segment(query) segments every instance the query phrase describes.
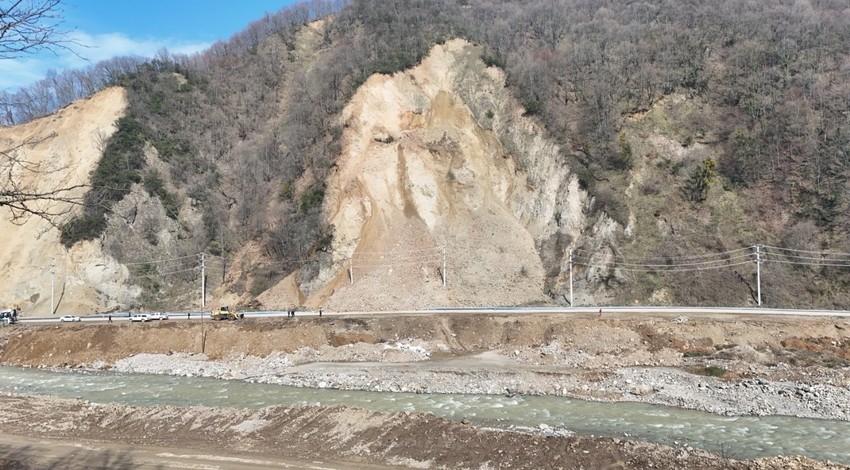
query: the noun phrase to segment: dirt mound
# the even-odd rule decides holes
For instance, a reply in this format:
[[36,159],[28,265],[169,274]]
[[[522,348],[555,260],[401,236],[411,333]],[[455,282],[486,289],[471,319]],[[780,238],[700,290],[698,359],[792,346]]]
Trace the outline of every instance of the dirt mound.
[[[761,366],[782,357],[841,359],[850,341],[847,327],[828,319],[738,318],[734,319],[694,318],[685,324],[664,316],[632,318],[611,314],[599,319],[594,315],[477,313],[346,316],[328,312],[325,317],[299,316],[294,320],[283,318],[252,319],[236,322],[187,322],[177,319],[140,324],[121,319],[106,325],[67,324],[46,326],[18,325],[0,329],[3,347],[0,353],[0,362],[15,365],[44,366],[92,364],[97,361],[108,363],[140,353],[166,354],[170,353],[203,354],[214,360],[248,356],[263,357],[276,353],[292,354],[307,347],[311,350],[372,347],[380,352],[401,341],[416,342],[439,358],[471,355],[489,351],[507,351],[520,362],[595,367],[655,365],[665,357],[665,365],[682,365],[689,361],[721,360]],[[383,360],[370,353],[360,360]],[[339,353],[339,361],[352,354]]]

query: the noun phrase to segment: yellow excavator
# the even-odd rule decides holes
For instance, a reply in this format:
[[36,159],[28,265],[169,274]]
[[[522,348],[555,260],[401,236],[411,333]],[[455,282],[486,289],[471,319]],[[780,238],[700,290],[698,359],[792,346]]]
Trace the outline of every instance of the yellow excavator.
[[238,313],[235,309],[231,309],[227,306],[224,306],[219,309],[211,311],[211,318],[218,321],[221,320],[235,320],[239,319],[244,318],[244,314]]

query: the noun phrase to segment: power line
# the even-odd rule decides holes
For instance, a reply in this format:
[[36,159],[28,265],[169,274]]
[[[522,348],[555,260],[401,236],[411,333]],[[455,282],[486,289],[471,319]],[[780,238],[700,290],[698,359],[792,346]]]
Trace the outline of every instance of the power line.
[[197,271],[201,267],[193,267],[191,268],[173,271],[140,275],[136,275],[128,277],[128,279],[147,278],[152,278],[162,276],[177,274],[186,272]]
[[788,264],[802,266],[808,266],[831,267],[850,267],[850,259],[847,264],[823,263],[804,263],[796,262],[785,260],[766,260],[770,263],[783,264]]
[[425,265],[432,264],[438,264],[442,262],[442,259],[433,259],[431,260],[414,261],[406,262],[397,262],[378,264],[366,264],[356,263],[354,267],[361,268],[390,268],[394,267],[415,266]]
[[[814,265],[819,264],[822,262],[850,262],[850,258],[828,258],[818,257],[796,256],[778,255],[774,256],[781,256],[781,258],[771,258],[769,259],[777,261],[784,260],[796,260],[800,262],[799,264],[809,264]],[[812,261],[814,262],[807,262]]]
[[[850,263],[850,255],[842,253],[821,252],[819,256],[807,256],[790,254],[774,253],[768,251],[764,253],[769,261],[791,263],[812,266],[823,266],[829,263],[837,262],[838,263]],[[805,254],[817,254],[817,252],[805,252]]]
[[615,261],[603,264],[592,264],[573,261],[573,263],[579,265],[599,267],[612,265],[626,269],[631,268],[647,268],[647,270],[653,270],[650,268],[655,268],[658,270],[668,270],[668,268],[694,267],[698,268],[720,264],[724,264],[717,267],[722,267],[726,265],[731,265],[730,262],[743,259],[750,261],[753,259],[751,254],[746,254],[733,257],[715,260],[710,260],[698,262],[682,263],[648,264],[630,263],[626,263]]
[[425,252],[426,253],[430,252],[433,253],[439,253],[439,247],[434,248],[425,248],[417,249],[399,250],[387,251],[375,252],[355,251],[351,256],[358,255],[379,255],[396,254],[419,253]]
[[670,269],[657,269],[634,267],[636,268],[614,266],[618,269],[629,272],[655,272],[659,273],[678,272],[690,272],[712,270],[727,268],[750,264],[753,262],[751,261],[745,261],[741,262],[714,266],[707,266],[692,268],[694,267],[686,268],[680,268],[674,267]]
[[787,248],[777,247],[766,245],[761,245],[761,247],[767,249],[787,252],[791,252],[811,254],[829,255],[836,256],[845,256],[850,257],[850,253],[837,252],[823,251],[814,251],[793,249]]
[[348,266],[349,282],[353,285],[355,278],[355,270],[365,269],[400,268],[415,266],[436,266],[439,271],[442,287],[446,287],[447,256],[445,246],[416,249],[397,250],[382,252],[355,252],[349,255]]
[[[761,306],[761,268],[763,264],[775,264],[823,267],[850,268],[850,253],[802,250],[761,245],[747,247],[715,253],[684,256],[669,256],[657,258],[628,258],[616,255],[607,257],[607,261],[590,262],[598,253],[582,249],[574,250],[580,254],[577,258],[571,250],[568,264],[570,284],[570,305],[573,305],[573,273],[575,265],[601,269],[615,269],[627,272],[662,273],[678,273],[731,268],[750,264],[754,265],[758,292],[758,305]],[[662,264],[652,262],[655,260],[663,260]]]
[[[674,259],[686,261],[717,257],[727,256],[735,253],[748,252],[752,251],[752,247],[745,247],[721,252],[696,255],[680,256],[682,255],[673,255],[653,257],[637,258],[630,258],[619,255],[614,255],[614,260],[618,259],[635,264],[640,264],[653,263],[659,261],[663,261],[665,262]],[[597,253],[582,249],[578,249],[573,251],[577,256],[581,256],[580,253],[588,253],[587,256],[591,256]]]
[[191,255],[187,255],[173,258],[144,261],[142,261],[125,263],[121,263],[127,266],[141,265],[150,264],[157,264],[164,263],[191,258],[198,258],[201,254],[195,254]]

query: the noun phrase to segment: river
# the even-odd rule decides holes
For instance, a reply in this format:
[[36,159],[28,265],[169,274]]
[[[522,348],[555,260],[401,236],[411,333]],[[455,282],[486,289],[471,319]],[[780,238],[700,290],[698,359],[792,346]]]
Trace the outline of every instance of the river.
[[0,367],[0,391],[19,394],[84,399],[92,402],[142,406],[155,405],[257,408],[278,405],[345,405],[390,412],[408,411],[425,412],[451,419],[467,419],[501,427],[516,426],[536,428],[543,424],[584,435],[607,436],[702,448],[740,459],[780,455],[801,455],[850,465],[850,422],[783,417],[728,417],[670,407],[633,403],[599,403],[559,397],[393,393],[312,389],[195,377],[69,371]]

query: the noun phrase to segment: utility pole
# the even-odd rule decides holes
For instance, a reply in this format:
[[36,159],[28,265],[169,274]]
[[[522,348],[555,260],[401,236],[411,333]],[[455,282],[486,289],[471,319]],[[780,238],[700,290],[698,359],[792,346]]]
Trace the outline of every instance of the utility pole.
[[446,248],[444,245],[442,248],[442,286],[445,287],[446,285],[446,268],[447,264],[446,255]]
[[204,322],[205,312],[201,310],[200,314],[201,324],[201,353],[203,354],[205,351],[205,327]]
[[205,307],[205,255],[202,251],[200,254],[200,272],[201,280],[200,285],[201,293],[200,291],[201,297],[201,309],[203,310]]
[[760,245],[756,245],[756,254],[757,276],[757,303],[759,307],[762,305],[761,295],[760,278],[760,266],[761,262],[760,255]]
[[203,354],[205,351],[205,331],[204,322],[205,312],[203,311],[205,308],[205,253],[199,253],[200,261],[200,272],[201,280],[200,284],[201,294],[201,310],[200,314],[201,322],[201,353]]
[[573,291],[573,253],[570,249],[569,258],[569,273],[570,295],[569,300],[570,304],[570,308],[574,306]]
[[51,315],[55,314],[55,299],[54,295],[55,287],[55,258],[52,258],[51,263]]

